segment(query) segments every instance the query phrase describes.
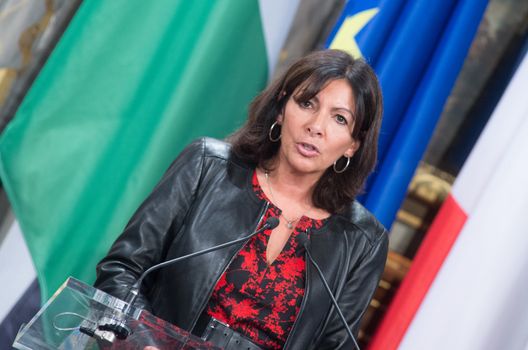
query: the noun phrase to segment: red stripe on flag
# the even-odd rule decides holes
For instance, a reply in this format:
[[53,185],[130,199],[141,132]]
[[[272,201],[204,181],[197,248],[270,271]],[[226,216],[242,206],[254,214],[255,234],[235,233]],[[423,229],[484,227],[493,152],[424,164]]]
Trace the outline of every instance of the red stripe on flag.
[[403,337],[450,250],[463,226],[467,218],[466,214],[453,197],[449,195],[444,202],[433,222],[420,247],[407,274],[389,307],[387,312],[368,347],[369,350],[384,350],[397,349]]

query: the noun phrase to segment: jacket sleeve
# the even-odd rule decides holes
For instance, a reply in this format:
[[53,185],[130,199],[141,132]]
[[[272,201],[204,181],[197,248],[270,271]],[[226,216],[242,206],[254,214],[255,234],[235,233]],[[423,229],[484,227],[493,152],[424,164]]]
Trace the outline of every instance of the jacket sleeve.
[[[359,331],[360,321],[368,306],[377,287],[385,266],[388,249],[388,233],[383,228],[383,232],[372,245],[356,268],[349,272],[349,277],[343,289],[342,293],[337,300],[339,306],[349,325],[356,340]],[[331,318],[324,331],[317,349],[356,349],[344,326],[336,310],[332,309]]]
[[[113,244],[107,256],[102,259],[97,266],[97,277],[94,286],[120,299],[124,299],[129,289],[144,271],[153,265],[162,261],[170,244],[174,238],[174,234],[179,231],[185,217],[194,200],[201,177],[204,160],[205,141],[201,139],[187,146],[171,165],[152,192],[136,211],[128,223],[124,231]],[[135,306],[151,311],[150,306],[144,295],[140,293],[136,299]],[[145,278],[142,290],[149,290],[149,279]]]

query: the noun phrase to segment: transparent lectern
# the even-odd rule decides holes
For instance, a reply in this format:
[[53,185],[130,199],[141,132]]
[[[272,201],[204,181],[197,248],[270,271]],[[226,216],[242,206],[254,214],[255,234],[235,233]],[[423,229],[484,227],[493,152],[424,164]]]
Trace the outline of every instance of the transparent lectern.
[[[17,349],[31,350],[38,349],[65,349],[86,349],[90,350],[103,349],[157,349],[162,350],[171,349],[221,349],[159,318],[144,310],[129,307],[125,302],[71,277],[65,282],[27,325],[23,326],[16,337],[13,347]],[[119,332],[114,332],[116,327],[125,328],[128,335],[124,340]]]

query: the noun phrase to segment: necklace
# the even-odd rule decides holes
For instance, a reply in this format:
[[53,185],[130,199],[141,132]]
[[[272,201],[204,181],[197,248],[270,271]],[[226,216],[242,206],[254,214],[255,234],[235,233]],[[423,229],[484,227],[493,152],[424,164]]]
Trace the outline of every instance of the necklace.
[[[285,216],[283,212],[281,212],[281,216],[286,220],[286,225],[288,229],[293,229],[293,224],[299,220],[301,218],[300,217],[290,220]],[[266,180],[270,193],[272,199],[274,203],[278,204],[274,197],[272,188],[269,177],[269,173],[266,171],[264,172]]]

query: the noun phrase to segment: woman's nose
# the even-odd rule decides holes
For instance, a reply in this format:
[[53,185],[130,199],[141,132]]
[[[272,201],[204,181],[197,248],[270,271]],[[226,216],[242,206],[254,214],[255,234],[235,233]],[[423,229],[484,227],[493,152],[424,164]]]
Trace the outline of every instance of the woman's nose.
[[308,132],[312,136],[319,136],[323,135],[324,127],[324,119],[322,115],[322,113],[315,113],[317,114],[313,115],[306,127]]

